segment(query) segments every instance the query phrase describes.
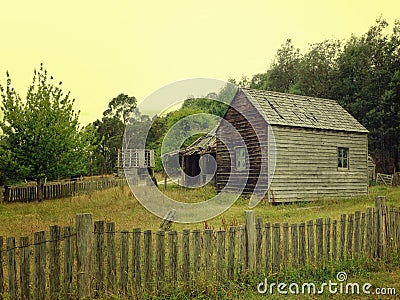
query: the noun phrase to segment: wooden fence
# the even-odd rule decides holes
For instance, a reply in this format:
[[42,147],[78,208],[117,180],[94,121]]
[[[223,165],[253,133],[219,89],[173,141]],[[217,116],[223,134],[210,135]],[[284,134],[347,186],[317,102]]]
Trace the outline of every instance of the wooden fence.
[[245,211],[245,225],[216,231],[209,229],[201,230],[165,231],[159,230],[155,232],[138,228],[128,231],[116,232],[114,222],[97,221],[93,223],[91,214],[77,214],[75,228],[52,226],[49,234],[43,231],[34,233],[33,242],[27,237],[20,237],[18,246],[14,237],[0,238],[0,294],[11,299],[44,299],[69,299],[93,297],[105,295],[127,295],[139,298],[145,293],[162,293],[163,289],[179,286],[184,287],[191,287],[200,282],[214,281],[221,282],[239,279],[250,272],[267,275],[288,268],[308,265],[315,266],[346,259],[356,259],[361,256],[383,258],[393,251],[400,251],[400,212],[398,208],[386,208],[384,197],[376,197],[376,208],[369,208],[364,212],[357,211],[353,214],[342,215],[338,221],[329,218],[312,220],[298,224],[278,223],[265,223],[259,218],[255,219],[254,211]]
[[[73,196],[81,193],[92,192],[98,190],[102,190],[127,184],[125,179],[106,178],[104,179],[77,181],[50,182],[43,184],[41,188],[42,190],[42,199],[55,199]],[[30,186],[4,186],[2,195],[0,195],[0,201],[9,202],[27,202],[39,199],[38,188],[35,184]]]

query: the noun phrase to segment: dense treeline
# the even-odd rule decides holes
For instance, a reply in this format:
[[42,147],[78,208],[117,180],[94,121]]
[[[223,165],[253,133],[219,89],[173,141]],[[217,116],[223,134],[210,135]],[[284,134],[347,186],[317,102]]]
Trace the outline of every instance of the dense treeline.
[[369,150],[377,162],[378,172],[393,173],[394,169],[400,170],[399,161],[400,139],[400,22],[396,21],[392,29],[384,19],[378,19],[374,25],[361,37],[353,36],[347,40],[328,40],[311,45],[309,50],[303,55],[295,46],[289,38],[277,52],[275,59],[265,74],[256,74],[249,79],[245,77],[237,84],[247,87],[312,96],[335,99],[370,131],[369,136]]

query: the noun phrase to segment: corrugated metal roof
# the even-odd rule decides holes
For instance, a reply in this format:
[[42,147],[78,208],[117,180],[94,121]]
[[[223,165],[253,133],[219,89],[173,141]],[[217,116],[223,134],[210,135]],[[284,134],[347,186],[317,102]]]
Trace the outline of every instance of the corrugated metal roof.
[[368,130],[363,126],[349,113],[334,100],[311,97],[267,91],[263,90],[248,89],[244,88],[243,90],[249,97],[247,98],[252,101],[256,108],[261,110],[267,122],[272,125],[276,125],[300,127],[320,129],[368,133]]

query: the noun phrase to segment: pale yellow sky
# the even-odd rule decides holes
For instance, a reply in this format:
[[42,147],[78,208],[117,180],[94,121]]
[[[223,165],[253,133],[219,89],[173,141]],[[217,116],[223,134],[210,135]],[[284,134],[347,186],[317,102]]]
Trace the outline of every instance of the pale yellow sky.
[[317,1],[263,1],[253,0],[241,1],[229,0],[109,1],[3,1],[0,6],[0,82],[5,85],[5,71],[9,70],[18,92],[24,96],[32,79],[33,69],[43,62],[47,70],[58,80],[63,81],[64,91],[70,90],[72,96],[76,99],[75,108],[81,110],[80,121],[85,124],[99,118],[111,99],[122,92],[141,100],[160,87],[177,80],[196,77],[207,77],[225,80],[265,72],[279,47],[288,37],[303,51],[307,50],[309,43],[319,42],[328,38],[348,38],[352,33],[359,35],[366,31],[380,15],[392,24],[396,18],[400,19],[400,2],[396,0]]

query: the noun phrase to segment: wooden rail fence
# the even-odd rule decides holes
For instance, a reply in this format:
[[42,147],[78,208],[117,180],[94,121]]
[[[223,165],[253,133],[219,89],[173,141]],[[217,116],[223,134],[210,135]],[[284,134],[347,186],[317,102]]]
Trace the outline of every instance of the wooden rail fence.
[[138,228],[128,231],[116,232],[114,222],[97,221],[93,223],[91,214],[77,214],[75,228],[68,226],[62,229],[58,226],[51,226],[49,234],[43,231],[34,233],[33,241],[28,237],[20,237],[18,246],[15,237],[0,238],[0,298],[19,299],[61,299],[69,299],[93,297],[104,295],[120,295],[140,298],[145,293],[162,293],[163,289],[179,286],[188,287],[210,280],[221,282],[239,279],[250,272],[266,275],[275,272],[306,265],[317,266],[328,262],[361,257],[384,258],[390,253],[400,251],[400,208],[386,208],[385,197],[376,197],[376,208],[369,208],[365,211],[341,215],[340,219],[321,218],[297,224],[263,222],[260,218],[255,219],[254,211],[245,211],[246,224],[217,231],[210,229],[201,230],[165,231],[159,230],[155,232]]
[[[77,181],[51,182],[43,184],[42,189],[42,200],[62,198],[73,196],[81,193],[92,192],[98,190],[102,190],[127,184],[125,179],[108,179],[104,179]],[[27,202],[37,200],[39,196],[37,186],[6,186],[2,189],[2,193],[0,196],[0,201],[9,202]]]

